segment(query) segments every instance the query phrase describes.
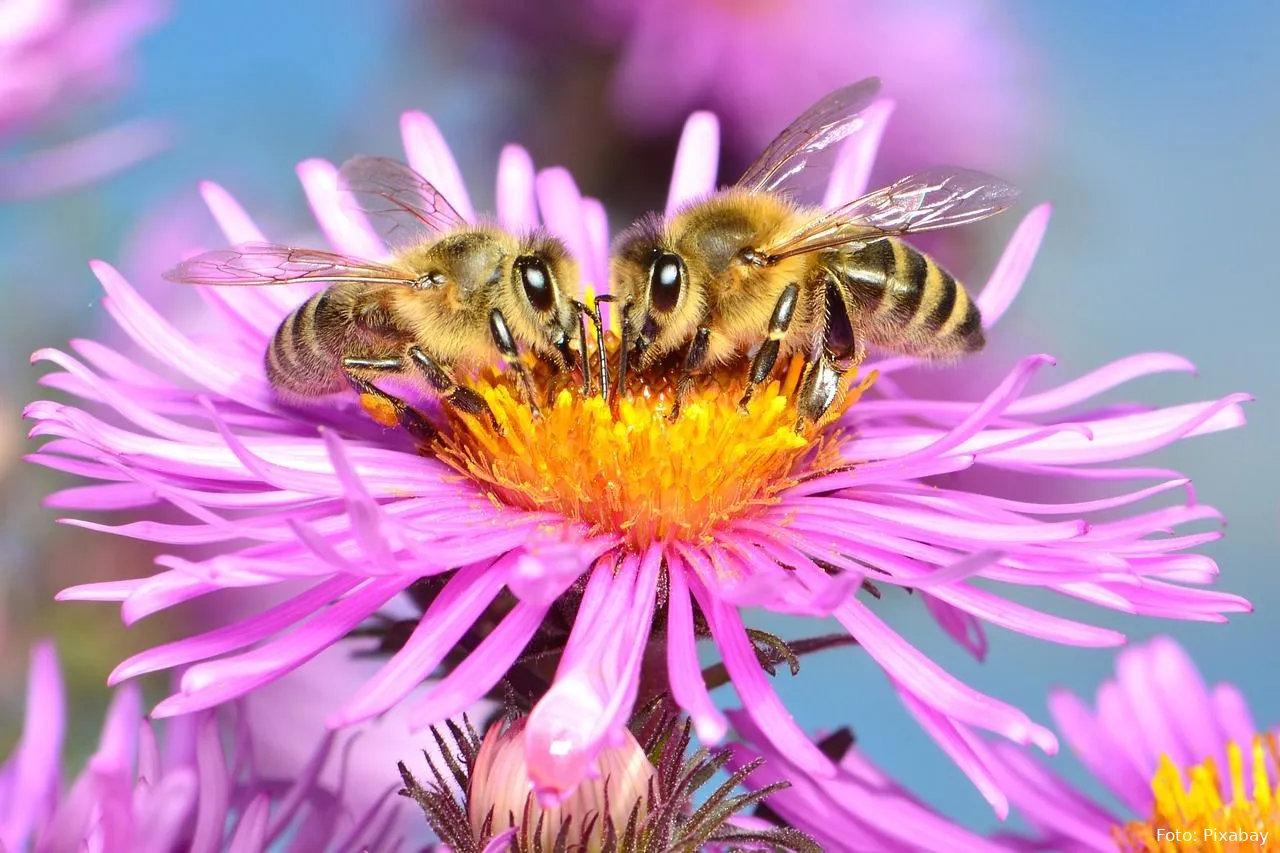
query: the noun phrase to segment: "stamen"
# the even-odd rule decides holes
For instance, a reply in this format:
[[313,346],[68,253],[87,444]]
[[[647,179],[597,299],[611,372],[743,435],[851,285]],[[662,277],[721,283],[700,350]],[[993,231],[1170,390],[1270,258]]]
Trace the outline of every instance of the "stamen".
[[[744,415],[736,409],[747,379],[741,364],[706,371],[692,388],[678,420],[668,421],[678,376],[664,373],[632,378],[626,397],[615,392],[614,406],[602,395],[583,395],[581,384],[535,367],[535,382],[549,389],[549,401],[540,418],[533,418],[510,374],[487,370],[472,384],[501,423],[502,435],[470,415],[448,412],[451,427],[443,432],[434,451],[445,462],[482,485],[495,503],[560,514],[587,524],[593,533],[619,533],[631,548],[641,551],[653,543],[705,541],[716,527],[775,503],[779,493],[806,475],[848,465],[838,450],[848,433],[824,426],[852,405],[874,381],[874,374],[855,384],[853,376],[846,379],[846,391],[823,422],[797,433],[794,399],[804,367],[798,356],[789,362],[784,373],[761,387]],[[619,341],[609,334],[605,346],[607,360],[620,360]]]
[[1167,756],[1162,758],[1152,785],[1156,803],[1151,820],[1114,828],[1113,835],[1121,851],[1128,853],[1194,853],[1244,853],[1276,849],[1280,841],[1280,776],[1273,777],[1280,764],[1280,741],[1274,733],[1254,738],[1252,753],[1252,798],[1246,785],[1242,750],[1235,742],[1228,744],[1228,778],[1225,786],[1215,762],[1211,759],[1189,769],[1185,781],[1182,773]]

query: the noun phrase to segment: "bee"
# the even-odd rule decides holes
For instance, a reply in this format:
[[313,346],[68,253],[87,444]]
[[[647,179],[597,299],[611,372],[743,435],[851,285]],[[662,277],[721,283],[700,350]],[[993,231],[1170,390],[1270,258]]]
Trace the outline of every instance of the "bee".
[[985,344],[980,312],[962,285],[937,263],[898,237],[978,221],[1010,207],[1019,193],[1013,186],[983,173],[951,168],[928,169],[830,210],[798,204],[790,196],[827,164],[822,152],[859,128],[880,87],[878,79],[870,78],[828,94],[782,131],[735,185],[693,202],[668,217],[649,214],[620,235],[615,244],[611,273],[615,303],[621,304],[622,350],[618,388],[623,386],[630,361],[643,371],[677,350],[685,353],[670,417],[675,419],[696,375],[704,368],[754,353],[739,408],[744,411],[758,385],[768,378],[778,358],[801,352],[807,360],[797,399],[798,429],[822,417],[838,397],[842,376],[864,360],[868,345],[923,358],[949,358],[979,351]]
[[576,328],[585,354],[585,326],[573,296],[579,287],[579,269],[561,240],[539,230],[518,237],[490,224],[469,224],[425,178],[403,163],[388,158],[360,156],[347,161],[338,173],[345,200],[368,215],[403,246],[383,263],[325,251],[263,243],[248,243],[195,256],[163,274],[170,281],[201,285],[279,285],[297,282],[324,282],[329,286],[311,296],[282,321],[265,354],[265,372],[278,397],[286,403],[308,403],[353,389],[382,413],[387,425],[399,424],[417,437],[429,440],[436,431],[424,416],[375,383],[390,376],[424,379],[446,404],[497,423],[482,396],[456,379],[455,370],[476,368],[500,358],[517,373],[530,406],[537,412],[534,390],[519,348],[522,344],[557,370],[574,367],[576,360],[570,340]]

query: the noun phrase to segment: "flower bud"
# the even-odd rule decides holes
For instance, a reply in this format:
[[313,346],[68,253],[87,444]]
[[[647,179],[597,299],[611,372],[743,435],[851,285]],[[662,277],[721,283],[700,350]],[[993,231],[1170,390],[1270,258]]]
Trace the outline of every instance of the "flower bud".
[[475,838],[484,838],[483,825],[490,812],[493,818],[488,835],[495,835],[514,825],[517,829],[514,849],[533,849],[535,834],[541,834],[541,850],[552,850],[563,825],[568,822],[567,847],[595,853],[602,849],[605,826],[611,822],[619,833],[624,829],[637,802],[641,803],[637,818],[643,820],[649,787],[656,771],[635,738],[627,731],[620,747],[603,748],[597,760],[598,773],[592,773],[550,809],[539,805],[526,763],[524,733],[526,718],[508,724],[498,723],[488,730],[478,752],[469,783],[467,811]]

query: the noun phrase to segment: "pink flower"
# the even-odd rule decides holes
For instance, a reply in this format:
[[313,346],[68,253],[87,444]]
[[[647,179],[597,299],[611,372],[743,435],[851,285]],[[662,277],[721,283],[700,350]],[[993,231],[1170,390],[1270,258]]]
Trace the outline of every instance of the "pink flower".
[[279,779],[259,775],[245,746],[242,724],[222,733],[217,715],[210,711],[168,722],[162,741],[156,727],[142,718],[140,692],[133,684],[122,687],[111,701],[97,750],[78,777],[64,788],[61,780],[62,746],[67,711],[57,661],[52,646],[44,642],[32,650],[25,723],[20,741],[0,769],[0,849],[17,853],[61,853],[77,849],[110,853],[217,853],[224,850],[246,853],[279,849],[360,853],[389,849],[393,845],[385,800],[363,814],[353,815],[343,806],[342,792],[317,785],[317,776],[332,756],[334,739],[326,736],[296,779]]
[[[1159,637],[1118,654],[1115,677],[1100,685],[1093,708],[1068,690],[1054,691],[1049,698],[1050,713],[1078,759],[1122,807],[1100,803],[1026,754],[1004,744],[995,744],[992,765],[1017,812],[1038,831],[1035,838],[1005,839],[1013,848],[1027,853],[1050,849],[1067,853],[1107,853],[1153,849],[1180,851],[1219,849],[1199,843],[1212,839],[1206,832],[1270,832],[1271,844],[1280,834],[1280,818],[1274,807],[1280,792],[1280,743],[1274,734],[1260,736],[1240,690],[1226,683],[1208,687],[1184,650],[1171,638]],[[1195,843],[1175,844],[1173,835],[1148,838],[1147,834],[1194,829]],[[1240,850],[1271,850],[1258,836],[1235,839],[1263,843]]]
[[[306,591],[231,625],[144,652],[119,665],[112,682],[188,663],[179,690],[154,709],[162,717],[208,708],[266,685],[320,654],[407,591],[421,591],[422,617],[382,668],[329,716],[335,728],[370,719],[400,703],[458,648],[467,652],[408,712],[418,728],[455,715],[489,693],[519,662],[523,649],[558,619],[564,628],[553,681],[534,695],[525,756],[542,798],[552,803],[590,775],[602,750],[616,744],[637,700],[645,661],[665,662],[665,682],[706,744],[719,744],[730,730],[701,676],[695,644],[711,638],[752,721],[798,770],[826,780],[840,773],[802,731],[769,684],[741,619],[744,607],[836,619],[883,669],[908,709],[1003,814],[1007,804],[976,729],[1055,751],[1054,736],[1019,710],[960,683],[887,625],[857,593],[868,582],[916,589],[940,623],[963,643],[985,622],[1058,643],[1097,648],[1123,642],[1120,633],[1042,613],[1001,597],[991,585],[1037,586],[1118,611],[1208,622],[1249,608],[1240,597],[1201,588],[1218,574],[1214,561],[1191,551],[1220,533],[1169,531],[1220,515],[1194,500],[1184,478],[1166,470],[1115,465],[1187,437],[1239,427],[1243,394],[1165,408],[1130,405],[1067,413],[1138,376],[1192,369],[1178,356],[1156,353],[1122,359],[1048,390],[1026,393],[1029,382],[1054,361],[1047,355],[1028,356],[994,387],[965,402],[906,398],[895,392],[891,376],[913,362],[897,357],[869,365],[845,415],[814,438],[796,437],[781,384],[770,384],[746,419],[705,391],[674,426],[643,396],[623,401],[617,421],[599,398],[563,393],[533,421],[504,376],[474,380],[507,427],[502,438],[453,418],[434,452],[422,456],[404,434],[379,428],[356,409],[302,411],[281,406],[263,376],[263,352],[281,320],[314,290],[305,285],[202,291],[219,320],[183,330],[158,313],[109,265],[94,261],[109,313],[150,356],[146,365],[92,341],[35,355],[61,368],[44,380],[87,404],[32,403],[33,435],[48,437],[36,461],[102,482],[56,495],[60,507],[94,511],[176,506],[191,522],[70,523],[171,545],[155,576],[69,588],[61,598],[120,602],[125,622],[222,589],[306,581]],[[541,222],[564,238],[596,293],[605,289],[609,231],[603,205],[581,195],[564,169],[535,172],[527,154],[511,146],[498,167],[498,219],[516,231]],[[386,251],[368,226],[342,215],[332,164],[309,160],[297,170],[319,221],[335,250],[378,258]],[[1022,285],[1049,220],[1043,205],[1026,215],[977,301],[989,326],[999,319]],[[446,145],[426,116],[410,112],[402,121],[407,158],[468,218],[473,211]],[[990,470],[1029,482],[1095,482],[1108,487],[1102,499],[1039,503],[934,480],[941,475]],[[669,208],[711,190],[716,172],[718,125],[700,113],[688,125],[673,177]],[[832,204],[861,193],[888,110],[882,104],[850,140],[826,196]],[[204,196],[231,244],[264,239],[226,190],[206,183]],[[1159,507],[1118,512],[1163,494]],[[658,616],[664,642],[649,646]]]
[[881,76],[899,104],[899,116],[886,141],[886,174],[894,177],[940,162],[1007,170],[1010,158],[1026,153],[1025,136],[1036,115],[1028,83],[1029,57],[1016,41],[999,7],[985,0],[943,3],[837,0],[594,0],[600,26],[624,34],[613,90],[616,111],[622,123],[647,131],[673,129],[691,109],[708,108],[724,118],[733,147],[751,158],[800,110],[827,92],[867,76]]
[[[162,0],[3,0],[0,4],[0,140],[7,141],[70,114],[76,108],[119,87],[128,76],[126,58],[135,41],[159,23],[166,13]],[[40,194],[95,180],[153,154],[164,142],[164,131],[151,121],[120,124],[0,166],[0,197],[20,197]]]

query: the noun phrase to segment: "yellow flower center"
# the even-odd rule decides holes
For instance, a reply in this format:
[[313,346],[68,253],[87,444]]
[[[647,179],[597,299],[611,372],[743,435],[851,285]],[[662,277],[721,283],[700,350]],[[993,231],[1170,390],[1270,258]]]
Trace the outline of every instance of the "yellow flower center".
[[[486,371],[470,385],[484,397],[502,428],[500,435],[484,420],[450,412],[451,425],[439,437],[433,453],[458,471],[480,484],[495,502],[530,510],[552,511],[587,524],[593,533],[616,533],[637,552],[654,543],[704,541],[716,526],[774,502],[781,491],[808,475],[844,465],[837,449],[844,432],[825,428],[873,383],[874,373],[857,385],[847,380],[847,390],[820,423],[798,432],[794,396],[804,365],[794,358],[782,378],[771,380],[757,392],[744,415],[736,409],[745,385],[745,367],[740,364],[704,375],[690,392],[676,421],[669,418],[678,371],[634,379],[612,407],[600,394],[597,380],[592,394],[584,396],[574,377],[535,373],[535,386],[551,390],[550,402],[534,415],[511,372]],[[609,354],[616,353],[616,341],[609,341]]]
[[1225,800],[1223,780],[1212,759],[1189,769],[1189,783],[1167,756],[1163,757],[1152,785],[1156,801],[1154,817],[1146,823],[1135,822],[1112,830],[1119,848],[1126,853],[1240,853],[1280,849],[1280,780],[1273,784],[1271,773],[1280,767],[1280,744],[1274,733],[1254,738],[1252,753],[1252,798],[1248,796],[1241,748],[1235,742],[1228,745],[1231,800]]

